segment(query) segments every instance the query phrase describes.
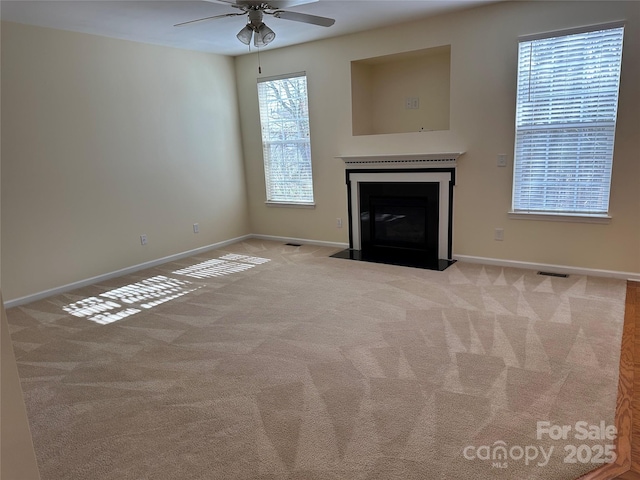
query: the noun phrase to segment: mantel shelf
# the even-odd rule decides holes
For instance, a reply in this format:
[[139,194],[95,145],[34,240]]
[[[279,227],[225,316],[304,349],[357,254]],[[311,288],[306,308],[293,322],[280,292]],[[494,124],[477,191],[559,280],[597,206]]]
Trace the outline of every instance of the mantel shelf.
[[335,157],[343,160],[347,165],[378,164],[396,164],[400,163],[421,164],[427,162],[440,162],[454,165],[457,160],[465,152],[449,152],[447,153],[428,153],[406,154],[384,154],[362,155],[339,155]]

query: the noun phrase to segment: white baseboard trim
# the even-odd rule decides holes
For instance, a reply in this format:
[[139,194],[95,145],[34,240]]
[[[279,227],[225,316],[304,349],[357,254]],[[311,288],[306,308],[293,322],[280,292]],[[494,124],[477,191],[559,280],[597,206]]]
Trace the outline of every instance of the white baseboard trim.
[[157,266],[172,261],[203,253],[235,243],[252,238],[251,233],[243,236],[223,241],[217,243],[157,259],[89,278],[33,294],[6,301],[4,305],[6,309],[18,306],[87,286],[121,276]]
[[157,259],[82,280],[29,295],[6,301],[4,305],[6,309],[22,305],[97,283],[121,276],[157,266],[166,263],[206,252],[233,244],[242,241],[254,238],[263,240],[287,242],[341,248],[348,248],[348,244],[344,243],[329,242],[295,238],[289,237],[279,237],[266,235],[248,234],[243,236],[238,237],[202,247]]
[[293,243],[320,246],[340,248],[349,248],[349,243],[334,242],[322,241],[289,237],[272,236],[268,235],[253,234],[251,237],[256,239],[272,241],[278,241],[288,243]]
[[[165,257],[89,278],[44,291],[10,300],[3,303],[6,309],[22,305],[90,285],[173,261],[214,250],[245,240],[254,239],[340,248],[349,248],[349,243],[323,241],[307,239],[256,234],[248,234],[242,236]],[[640,274],[638,273],[582,268],[558,265],[544,264],[462,255],[454,255],[453,258],[462,262],[474,263],[497,266],[541,270],[551,272],[616,278],[640,282]]]
[[585,268],[557,265],[526,262],[462,255],[453,255],[454,259],[463,262],[474,263],[495,266],[530,269],[558,273],[593,276],[615,278],[640,282],[640,274],[638,273]]

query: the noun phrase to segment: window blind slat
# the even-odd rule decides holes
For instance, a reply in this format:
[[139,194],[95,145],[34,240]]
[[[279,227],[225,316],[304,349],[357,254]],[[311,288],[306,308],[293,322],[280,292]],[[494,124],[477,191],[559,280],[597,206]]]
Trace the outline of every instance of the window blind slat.
[[624,27],[613,28],[520,42],[518,64],[513,210],[519,212],[607,213],[608,207],[617,109],[623,34]]
[[267,201],[293,203],[313,203],[312,172],[306,76],[302,73],[284,77],[278,77],[267,80],[261,79],[258,84],[258,91],[267,196]]

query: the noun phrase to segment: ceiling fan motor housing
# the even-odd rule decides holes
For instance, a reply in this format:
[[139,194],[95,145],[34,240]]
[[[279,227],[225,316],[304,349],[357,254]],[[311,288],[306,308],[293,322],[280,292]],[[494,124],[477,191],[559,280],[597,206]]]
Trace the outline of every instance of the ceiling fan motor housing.
[[255,9],[251,8],[248,12],[249,23],[253,26],[254,30],[259,28],[262,23],[263,18],[263,14],[262,10]]

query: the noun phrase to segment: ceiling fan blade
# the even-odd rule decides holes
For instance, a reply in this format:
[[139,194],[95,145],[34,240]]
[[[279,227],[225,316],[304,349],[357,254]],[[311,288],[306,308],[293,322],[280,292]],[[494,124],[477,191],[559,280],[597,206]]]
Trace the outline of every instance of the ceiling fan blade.
[[278,18],[312,24],[320,26],[329,27],[335,23],[334,19],[326,17],[322,17],[313,15],[295,12],[280,10],[272,13],[273,15]]
[[234,16],[245,15],[244,11],[241,13],[231,13],[206,17],[198,19],[175,24],[174,27],[177,27],[195,23],[214,19]]

